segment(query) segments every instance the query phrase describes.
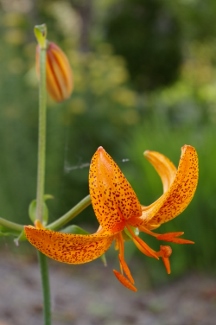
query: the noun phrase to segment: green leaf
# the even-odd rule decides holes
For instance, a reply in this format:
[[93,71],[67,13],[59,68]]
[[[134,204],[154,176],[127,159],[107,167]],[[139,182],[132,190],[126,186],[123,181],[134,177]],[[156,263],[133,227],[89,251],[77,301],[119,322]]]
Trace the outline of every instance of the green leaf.
[[6,230],[0,230],[0,237],[3,237],[6,236],[4,237],[9,236],[17,236],[17,233],[9,230],[7,229],[8,230],[4,229]]
[[61,230],[61,231],[65,233],[78,234],[88,235],[90,233],[86,231],[82,228],[76,225],[70,225],[65,228]]
[[0,226],[0,237],[9,236],[16,236],[20,233],[18,232],[20,231],[12,229],[8,227]]
[[[44,197],[43,210],[43,214],[42,219],[43,219],[42,223],[45,227],[48,222],[49,213],[48,208],[45,202],[45,201],[49,199],[53,199],[53,196],[49,194],[45,194]],[[28,209],[29,216],[32,222],[34,223],[37,218],[36,213],[36,200],[34,200],[30,203],[29,207],[29,211]]]

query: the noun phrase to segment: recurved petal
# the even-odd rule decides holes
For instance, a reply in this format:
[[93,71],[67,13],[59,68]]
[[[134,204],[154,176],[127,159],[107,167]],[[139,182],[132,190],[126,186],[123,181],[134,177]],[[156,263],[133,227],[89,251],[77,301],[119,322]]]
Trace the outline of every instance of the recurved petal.
[[131,186],[117,165],[106,151],[101,147],[99,147],[92,159],[90,167],[89,178],[89,186],[92,203],[95,214],[101,226],[105,229],[114,233],[122,230],[125,226],[125,221],[131,218],[136,218],[142,215],[141,206],[137,197]]
[[163,195],[151,205],[146,207],[142,207],[143,212],[142,214],[142,218],[144,221],[144,225],[149,229],[153,229],[158,227],[162,224],[174,218],[182,212],[188,205],[192,199],[194,195],[197,186],[198,180],[198,157],[195,148],[189,145],[184,145],[182,148],[180,160],[177,172],[176,171],[175,176],[169,187]]
[[153,166],[158,173],[161,178],[163,186],[163,192],[166,192],[169,188],[173,181],[175,177],[177,169],[176,168],[172,162],[165,156],[158,152],[152,151],[146,151],[145,150],[144,155]]
[[84,263],[89,262],[99,257],[108,250],[113,240],[113,236],[104,235],[100,232],[93,234],[89,235],[67,234],[53,231],[45,229],[38,229],[32,226],[25,226],[25,233],[28,241],[40,251],[47,256],[57,261],[66,263],[71,264],[80,264]]

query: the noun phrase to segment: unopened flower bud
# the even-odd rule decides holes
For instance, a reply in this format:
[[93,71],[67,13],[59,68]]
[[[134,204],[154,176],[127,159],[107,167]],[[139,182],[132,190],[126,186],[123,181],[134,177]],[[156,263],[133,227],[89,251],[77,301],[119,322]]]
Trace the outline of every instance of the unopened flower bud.
[[[53,42],[47,42],[46,55],[46,79],[47,89],[50,95],[56,102],[60,102],[70,97],[73,89],[73,84],[72,71],[67,57],[63,51]],[[38,44],[36,51],[36,70],[39,77],[40,75],[40,68],[39,55],[40,47]]]

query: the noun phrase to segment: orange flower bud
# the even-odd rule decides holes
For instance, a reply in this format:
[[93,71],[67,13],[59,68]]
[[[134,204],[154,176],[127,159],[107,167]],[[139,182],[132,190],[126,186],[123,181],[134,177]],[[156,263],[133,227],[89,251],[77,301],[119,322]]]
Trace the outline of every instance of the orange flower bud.
[[[68,59],[65,54],[55,43],[51,42],[47,42],[46,57],[46,79],[47,89],[50,95],[56,102],[60,102],[70,97],[71,93],[73,89],[73,84],[72,71]],[[36,49],[36,71],[39,77],[40,75],[40,65],[39,58],[40,46],[38,45]]]

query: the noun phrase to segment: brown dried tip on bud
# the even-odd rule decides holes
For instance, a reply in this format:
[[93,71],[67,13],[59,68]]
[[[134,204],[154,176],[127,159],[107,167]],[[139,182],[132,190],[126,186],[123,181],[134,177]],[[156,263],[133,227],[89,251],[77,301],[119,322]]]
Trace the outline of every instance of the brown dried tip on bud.
[[[52,42],[48,42],[47,46],[46,55],[46,79],[47,89],[50,95],[56,102],[60,102],[70,97],[73,89],[73,84],[72,71],[68,59],[65,54],[56,44]],[[36,49],[36,70],[39,77],[40,75],[40,70],[39,53],[40,49],[39,44]]]

